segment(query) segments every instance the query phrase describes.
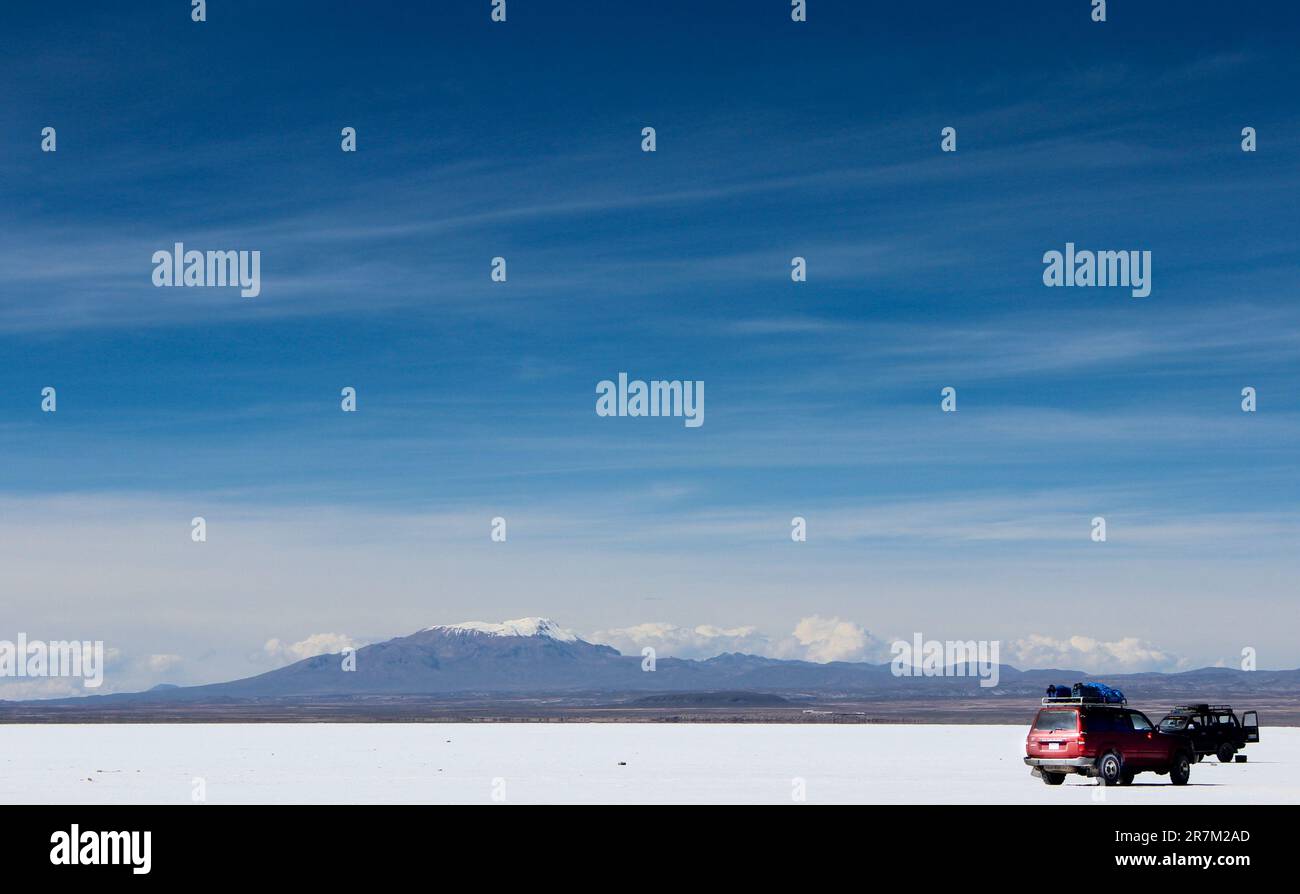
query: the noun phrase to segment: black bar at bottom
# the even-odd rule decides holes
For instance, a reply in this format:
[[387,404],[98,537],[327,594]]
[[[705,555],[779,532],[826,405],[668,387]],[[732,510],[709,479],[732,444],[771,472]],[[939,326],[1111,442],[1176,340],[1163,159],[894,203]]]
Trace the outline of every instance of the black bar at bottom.
[[[68,878],[158,879],[190,882],[245,881],[337,884],[403,878],[437,887],[532,876],[535,883],[612,884],[635,880],[665,886],[710,879],[770,881],[771,871],[861,873],[874,881],[964,878],[983,871],[1008,883],[1030,883],[1030,870],[1054,871],[1058,881],[1083,884],[1099,870],[1149,880],[1193,880],[1196,872],[1224,880],[1263,868],[1278,874],[1293,863],[1295,807],[1285,806],[951,806],[767,807],[255,806],[10,806],[0,824],[0,861],[7,878],[33,873]],[[80,846],[70,854],[74,832]]]

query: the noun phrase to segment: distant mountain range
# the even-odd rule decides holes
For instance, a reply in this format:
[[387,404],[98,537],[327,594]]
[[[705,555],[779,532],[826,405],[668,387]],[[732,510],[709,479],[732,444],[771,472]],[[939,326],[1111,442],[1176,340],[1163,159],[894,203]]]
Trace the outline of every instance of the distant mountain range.
[[[1001,664],[996,688],[983,688],[974,674],[944,676],[895,677],[889,664],[842,662],[816,663],[731,653],[704,660],[659,658],[652,673],[643,669],[641,656],[624,656],[612,647],[587,642],[546,619],[530,618],[498,624],[475,623],[427,628],[410,635],[359,648],[355,654],[355,670],[345,670],[342,654],[319,655],[244,680],[197,686],[165,686],[142,692],[64,699],[59,702],[166,704],[339,696],[486,696],[591,693],[615,694],[705,692],[748,692],[824,697],[868,697],[875,700],[1022,697],[1038,697],[1049,683],[1069,683],[1092,678],[1088,672],[1068,669],[1022,670]],[[1248,672],[1220,667],[1175,673],[1107,674],[1104,679],[1134,697],[1168,700],[1174,697],[1230,699],[1274,695],[1285,698],[1300,694],[1300,670]]]

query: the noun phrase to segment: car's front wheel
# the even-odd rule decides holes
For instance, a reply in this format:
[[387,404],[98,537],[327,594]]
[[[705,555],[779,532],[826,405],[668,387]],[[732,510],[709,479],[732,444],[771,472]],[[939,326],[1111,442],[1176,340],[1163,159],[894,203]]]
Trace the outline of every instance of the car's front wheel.
[[1222,744],[1217,751],[1217,757],[1220,763],[1231,763],[1236,752],[1235,748],[1228,744]]
[[1066,774],[1062,773],[1042,771],[1040,775],[1044,783],[1050,786],[1055,786],[1060,785],[1064,782]]
[[1108,752],[1098,760],[1097,771],[1103,785],[1116,785],[1120,783],[1124,772],[1123,763],[1120,755],[1114,752]]
[[1174,757],[1174,761],[1169,770],[1170,781],[1174,785],[1186,785],[1189,780],[1191,763],[1190,758],[1185,754],[1181,753]]

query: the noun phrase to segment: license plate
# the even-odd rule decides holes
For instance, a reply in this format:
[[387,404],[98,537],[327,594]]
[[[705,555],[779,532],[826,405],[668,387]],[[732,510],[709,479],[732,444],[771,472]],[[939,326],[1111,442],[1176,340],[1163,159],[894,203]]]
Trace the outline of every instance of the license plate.
[[1059,750],[1061,746],[1059,742],[1049,742],[1047,746],[1049,750]]

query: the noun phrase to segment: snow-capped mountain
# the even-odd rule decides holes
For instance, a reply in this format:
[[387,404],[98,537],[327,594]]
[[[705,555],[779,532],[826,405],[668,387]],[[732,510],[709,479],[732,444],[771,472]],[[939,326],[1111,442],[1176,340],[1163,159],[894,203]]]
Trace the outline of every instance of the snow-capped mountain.
[[209,697],[233,698],[336,694],[379,695],[551,691],[610,688],[639,688],[640,657],[626,657],[610,646],[589,643],[548,618],[528,617],[499,623],[474,621],[428,627],[415,633],[358,648],[352,662],[345,662],[341,654],[318,655],[251,678],[220,684],[182,688],[174,698]]
[[424,629],[437,631],[479,633],[496,636],[542,636],[562,642],[576,642],[580,639],[576,634],[561,627],[552,620],[537,616],[495,623],[472,621],[449,625],[437,625]]

